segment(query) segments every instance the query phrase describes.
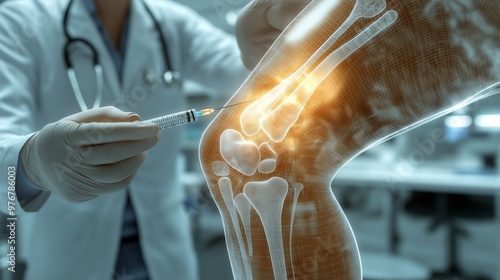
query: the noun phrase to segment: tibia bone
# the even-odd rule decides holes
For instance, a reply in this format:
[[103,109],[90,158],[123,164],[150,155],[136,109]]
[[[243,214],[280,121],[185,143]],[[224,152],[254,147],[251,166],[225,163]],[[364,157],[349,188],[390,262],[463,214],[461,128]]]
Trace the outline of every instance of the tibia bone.
[[387,12],[355,37],[327,56],[301,83],[278,107],[268,114],[260,119],[261,128],[273,142],[281,142],[285,137],[289,130],[295,123],[298,119],[304,107],[316,89],[331,72],[343,61],[377,35],[396,21],[398,16],[397,12],[391,10]]
[[[228,210],[233,227],[237,237],[237,241],[239,245],[241,254],[241,260],[243,264],[247,280],[253,279],[252,274],[251,265],[250,265],[244,244],[235,207],[233,202],[233,198],[232,185],[230,179],[226,177],[219,178],[218,184],[225,204]],[[226,236],[232,232],[229,230],[229,226],[226,229]]]
[[277,177],[273,177],[268,180],[260,182],[248,182],[244,187],[243,191],[246,196],[258,214],[264,227],[264,232],[266,236],[270,254],[275,280],[286,279],[286,271],[282,232],[282,226],[281,219],[284,201],[288,191],[288,184],[283,178]]
[[245,237],[246,237],[249,254],[249,257],[253,255],[252,239],[251,228],[251,217],[250,215],[251,211],[251,207],[252,207],[249,201],[243,193],[239,193],[234,199],[234,203],[242,221],[243,227],[244,225]]
[[260,158],[259,147],[255,143],[245,140],[241,134],[241,133],[233,129],[227,129],[220,135],[220,151],[223,158],[231,167],[243,174],[249,176],[254,175],[260,162]]

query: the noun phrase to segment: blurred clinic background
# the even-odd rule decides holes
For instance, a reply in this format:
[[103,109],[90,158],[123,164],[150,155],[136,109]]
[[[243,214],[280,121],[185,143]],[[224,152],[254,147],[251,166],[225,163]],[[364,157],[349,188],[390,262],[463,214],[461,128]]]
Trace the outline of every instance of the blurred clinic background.
[[[365,279],[381,280],[470,279],[500,279],[500,94],[459,110],[386,142],[362,154],[343,168],[332,183],[332,189],[339,202],[343,207],[355,233],[361,253]],[[200,280],[226,280],[233,279],[226,251],[222,223],[217,209],[210,196],[198,162],[198,145],[201,134],[212,118],[208,118],[188,126],[182,154],[178,158],[178,167],[187,196],[185,206],[192,223],[192,236],[195,241],[199,259]],[[232,34],[238,12],[248,2],[244,0],[179,1],[195,10],[217,26]],[[216,92],[188,81],[185,85],[191,108],[219,107],[225,103],[224,97],[229,93]],[[12,279],[12,273],[7,278],[6,269],[6,227],[2,225],[0,248],[1,279]],[[21,277],[22,273],[16,273],[13,277]]]

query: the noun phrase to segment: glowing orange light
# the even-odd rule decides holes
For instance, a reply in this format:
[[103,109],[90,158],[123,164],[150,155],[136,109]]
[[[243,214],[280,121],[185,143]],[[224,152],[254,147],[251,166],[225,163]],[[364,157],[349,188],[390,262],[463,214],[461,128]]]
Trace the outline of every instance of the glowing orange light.
[[292,151],[296,149],[295,140],[294,138],[289,138],[287,141],[286,145],[290,151],[291,149]]
[[307,91],[312,91],[316,89],[318,85],[318,82],[316,78],[311,75],[309,75],[305,78],[304,87]]

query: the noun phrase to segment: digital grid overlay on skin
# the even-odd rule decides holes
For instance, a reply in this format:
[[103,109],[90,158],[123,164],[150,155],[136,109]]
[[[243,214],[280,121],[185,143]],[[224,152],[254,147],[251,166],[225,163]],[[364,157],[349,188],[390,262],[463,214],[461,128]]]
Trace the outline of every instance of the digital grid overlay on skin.
[[359,153],[385,140],[460,107],[500,92],[500,20],[494,13],[500,9],[500,2],[463,0],[396,1],[382,0],[319,0],[313,2],[289,25],[248,78],[227,104],[248,103],[222,110],[205,131],[200,146],[200,161],[212,195],[221,213],[234,279],[362,279],[362,269],[355,235],[331,190],[331,182],[338,170]]

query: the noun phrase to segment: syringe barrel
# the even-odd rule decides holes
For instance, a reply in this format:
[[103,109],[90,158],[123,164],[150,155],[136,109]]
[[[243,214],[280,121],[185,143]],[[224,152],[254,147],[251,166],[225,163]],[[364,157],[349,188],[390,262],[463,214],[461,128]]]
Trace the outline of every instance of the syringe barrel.
[[193,122],[197,120],[197,118],[195,115],[195,109],[191,109],[189,110],[183,111],[151,119],[143,121],[145,122],[158,124],[157,125],[161,128],[159,129],[164,129],[176,126],[185,124],[186,123]]

